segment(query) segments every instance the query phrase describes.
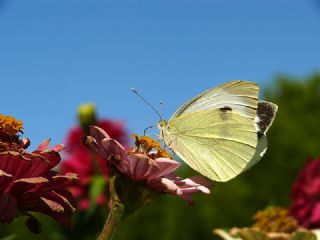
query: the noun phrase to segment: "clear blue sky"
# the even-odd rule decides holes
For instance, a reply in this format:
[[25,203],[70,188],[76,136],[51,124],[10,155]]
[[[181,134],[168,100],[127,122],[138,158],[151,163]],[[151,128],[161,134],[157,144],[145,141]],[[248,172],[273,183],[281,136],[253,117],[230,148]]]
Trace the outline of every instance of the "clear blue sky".
[[101,116],[125,120],[129,131],[141,133],[145,127],[155,123],[158,119],[154,113],[129,91],[131,87],[135,87],[157,107],[160,100],[164,101],[165,113],[168,119],[175,109],[191,97],[222,82],[234,79],[245,79],[255,81],[264,86],[278,73],[285,73],[296,76],[303,76],[320,70],[320,3],[314,0],[140,0],[22,0],[8,1],[0,0],[0,63],[1,113],[15,116],[25,122],[25,135],[30,138],[34,146],[43,139],[51,137],[54,143],[62,142],[67,129],[76,124],[75,112],[79,104],[86,102],[95,102]]

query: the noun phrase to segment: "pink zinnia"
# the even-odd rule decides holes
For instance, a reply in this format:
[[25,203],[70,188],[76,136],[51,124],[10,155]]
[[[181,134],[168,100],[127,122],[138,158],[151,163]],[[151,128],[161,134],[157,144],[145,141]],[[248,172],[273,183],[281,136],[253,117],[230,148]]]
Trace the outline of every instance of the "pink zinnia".
[[170,155],[163,150],[157,142],[145,136],[140,138],[136,137],[136,146],[131,151],[127,151],[118,141],[112,138],[104,131],[98,127],[91,127],[90,131],[91,135],[86,139],[86,143],[89,148],[106,160],[106,164],[111,168],[114,168],[124,176],[132,180],[142,183],[151,190],[158,193],[167,193],[178,196],[192,203],[191,193],[200,192],[208,194],[210,193],[211,181],[205,177],[201,176],[196,176],[185,179],[178,177],[174,172],[180,165],[180,163],[170,158]]
[[[60,173],[75,172],[79,177],[79,181],[74,182],[69,185],[68,188],[76,198],[77,203],[79,210],[85,210],[90,206],[89,191],[92,184],[93,177],[98,175],[104,177],[106,182],[109,171],[104,159],[97,155],[90,152],[85,146],[81,140],[85,133],[81,127],[76,127],[71,129],[67,136],[66,144],[67,148],[67,154],[60,166]],[[128,144],[127,135],[122,122],[118,121],[104,119],[98,121],[97,125],[109,133],[114,138],[124,144]],[[105,192],[103,192],[96,198],[95,204],[100,205],[105,204],[107,198]]]
[[45,141],[33,152],[27,152],[26,148],[30,145],[29,139],[19,139],[18,132],[22,133],[22,122],[16,120],[12,117],[0,115],[0,222],[5,223],[10,223],[19,215],[25,215],[29,216],[30,212],[40,212],[48,215],[64,225],[71,226],[71,217],[75,209],[74,207],[75,203],[72,194],[63,188],[71,180],[77,179],[76,174],[68,173],[61,175],[51,169],[57,166],[61,159],[59,153],[64,148],[63,145],[58,145],[48,150],[49,140]]
[[308,160],[305,165],[305,166],[300,172],[293,186],[291,196],[292,200],[292,204],[290,210],[291,215],[296,218],[301,225],[309,229],[314,228],[320,228],[320,158],[316,160]]

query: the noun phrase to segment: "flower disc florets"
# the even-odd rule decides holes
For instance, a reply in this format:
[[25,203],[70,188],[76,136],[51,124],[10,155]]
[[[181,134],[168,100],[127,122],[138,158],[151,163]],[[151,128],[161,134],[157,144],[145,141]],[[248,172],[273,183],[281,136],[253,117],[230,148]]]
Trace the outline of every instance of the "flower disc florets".
[[14,150],[18,150],[21,146],[21,140],[19,140],[19,136],[18,135],[19,133],[23,133],[22,128],[23,130],[23,122],[15,119],[14,117],[9,116],[5,116],[1,114],[0,115],[0,151]]
[[131,135],[135,138],[135,146],[132,150],[132,153],[139,153],[148,155],[149,157],[153,159],[160,158],[168,158],[173,159],[173,156],[167,152],[161,146],[158,142],[151,138],[147,136],[142,136],[140,137],[136,134]]

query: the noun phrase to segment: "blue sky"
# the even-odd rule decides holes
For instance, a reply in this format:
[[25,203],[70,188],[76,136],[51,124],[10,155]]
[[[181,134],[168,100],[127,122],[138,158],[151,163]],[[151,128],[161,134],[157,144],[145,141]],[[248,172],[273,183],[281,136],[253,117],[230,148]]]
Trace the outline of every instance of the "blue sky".
[[25,135],[30,138],[34,146],[43,139],[50,137],[54,143],[62,142],[67,129],[76,124],[75,112],[79,104],[86,102],[95,102],[100,116],[124,120],[130,132],[142,133],[145,127],[153,124],[158,120],[157,115],[130,92],[130,87],[135,87],[153,104],[157,107],[160,100],[164,101],[165,114],[167,118],[185,101],[204,90],[226,81],[234,79],[245,79],[257,82],[263,86],[268,85],[275,74],[284,73],[295,76],[304,76],[320,70],[320,3],[314,0],[133,0],[21,0],[9,1],[0,0],[0,53],[1,113],[14,116],[25,122]]

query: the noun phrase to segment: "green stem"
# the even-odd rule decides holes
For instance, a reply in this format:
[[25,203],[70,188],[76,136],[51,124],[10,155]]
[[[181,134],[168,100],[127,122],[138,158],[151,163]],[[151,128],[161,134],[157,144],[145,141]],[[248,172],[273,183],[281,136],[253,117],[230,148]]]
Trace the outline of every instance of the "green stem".
[[115,202],[117,203],[112,203],[112,207],[109,213],[109,215],[105,224],[97,240],[111,240],[115,234],[120,223],[121,222],[124,210],[124,208],[123,204],[119,203]]
[[109,178],[109,188],[111,199],[111,208],[108,217],[104,226],[97,240],[112,240],[115,234],[122,219],[124,211],[124,206],[120,200],[116,192],[114,184],[115,184],[115,176]]

